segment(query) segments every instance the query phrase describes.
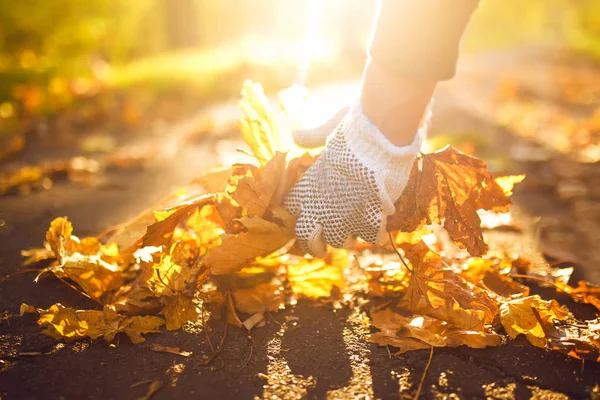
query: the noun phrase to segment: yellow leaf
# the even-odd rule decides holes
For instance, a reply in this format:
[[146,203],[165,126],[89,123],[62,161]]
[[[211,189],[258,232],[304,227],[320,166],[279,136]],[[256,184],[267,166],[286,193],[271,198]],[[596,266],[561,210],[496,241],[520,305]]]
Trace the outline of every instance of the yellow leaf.
[[206,265],[211,268],[212,274],[217,275],[222,275],[234,272],[238,270],[256,258],[267,255],[281,248],[290,242],[295,236],[293,228],[281,227],[274,223],[270,222],[258,217],[243,217],[238,221],[246,227],[248,231],[235,235],[227,234],[222,236],[222,244],[217,247],[209,249],[203,260]]
[[193,303],[193,299],[189,296],[182,294],[177,294],[165,298],[166,305],[161,312],[166,318],[166,326],[168,330],[177,330],[185,323],[189,321],[196,321],[198,318],[198,313],[196,305]]
[[495,333],[483,332],[478,332],[461,329],[451,324],[431,317],[415,315],[411,316],[403,316],[388,309],[371,313],[372,325],[381,331],[371,335],[370,341],[382,346],[389,345],[400,348],[401,353],[408,351],[432,346],[439,347],[456,347],[464,345],[474,348],[483,348],[489,346],[499,346],[502,342],[501,336]]
[[532,345],[539,347],[544,348],[547,343],[545,328],[556,321],[565,320],[569,314],[568,310],[559,305],[555,300],[547,301],[543,300],[537,295],[527,297],[508,301],[500,306],[500,319],[503,326],[508,334],[512,339],[516,338],[519,334],[524,334]]
[[124,275],[115,266],[111,265],[96,257],[84,256],[77,253],[69,257],[64,265],[59,267],[70,279],[74,281],[89,295],[95,299],[100,299],[104,294],[120,287],[124,282]]
[[400,305],[415,313],[428,315],[451,323],[461,328],[479,332],[483,332],[486,324],[492,323],[498,312],[498,308],[494,301],[487,295],[485,291],[470,287],[468,283],[447,267],[441,258],[430,250],[423,242],[414,246],[407,245],[407,254],[413,267],[413,271],[407,291]]
[[42,179],[45,174],[41,167],[35,166],[25,166],[13,173],[0,174],[0,194],[6,193],[20,186],[25,185],[34,184]]
[[170,209],[164,210],[162,213],[156,214],[157,222],[149,225],[143,238],[143,242],[141,247],[152,246],[169,246],[172,241],[174,232],[176,227],[185,220],[196,210],[208,205],[214,205],[217,201],[217,196],[212,194],[199,197],[179,205]]
[[288,278],[295,294],[301,295],[312,298],[329,297],[334,286],[341,289],[345,286],[344,275],[344,270],[347,266],[349,261],[349,256],[346,250],[335,249],[330,251],[328,255],[328,261],[318,258],[309,259],[303,258],[295,263],[291,261],[288,265]]
[[42,332],[57,339],[63,338],[68,341],[76,340],[81,338],[88,337],[95,339],[102,337],[110,343],[118,332],[124,332],[130,338],[133,343],[140,343],[145,341],[141,334],[157,332],[164,323],[162,318],[151,316],[138,316],[130,317],[122,316],[108,309],[104,311],[90,310],[76,310],[65,307],[58,303],[53,305],[47,310],[39,310],[40,314],[38,324],[47,328]]
[[62,263],[64,254],[65,242],[71,239],[71,235],[73,231],[73,225],[64,217],[59,217],[52,221],[49,229],[46,234],[46,239],[57,259],[59,263]]
[[512,196],[513,192],[514,185],[519,183],[523,181],[526,177],[525,173],[520,175],[513,175],[498,177],[495,180],[497,184],[501,187],[504,192],[505,196]]
[[160,328],[165,322],[163,319],[155,316],[135,316],[126,318],[122,324],[124,326],[121,329],[129,338],[134,344],[141,343],[145,341],[143,334],[159,332]]

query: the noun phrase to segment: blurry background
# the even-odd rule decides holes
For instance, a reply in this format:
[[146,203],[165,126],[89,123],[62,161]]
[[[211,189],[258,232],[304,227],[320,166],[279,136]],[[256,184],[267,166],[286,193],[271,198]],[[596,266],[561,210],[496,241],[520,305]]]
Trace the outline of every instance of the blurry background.
[[[4,124],[0,131],[21,129],[8,121],[26,119],[33,115],[46,115],[71,106],[76,99],[93,96],[101,92],[136,90],[138,96],[177,92],[178,97],[189,95],[195,101],[236,96],[244,78],[254,78],[270,89],[279,89],[295,82],[310,84],[360,75],[376,1],[361,0],[223,0],[51,0],[0,0],[0,120]],[[501,48],[532,46],[562,48],[600,56],[600,2],[593,0],[483,0],[464,41],[464,51],[470,53]]]

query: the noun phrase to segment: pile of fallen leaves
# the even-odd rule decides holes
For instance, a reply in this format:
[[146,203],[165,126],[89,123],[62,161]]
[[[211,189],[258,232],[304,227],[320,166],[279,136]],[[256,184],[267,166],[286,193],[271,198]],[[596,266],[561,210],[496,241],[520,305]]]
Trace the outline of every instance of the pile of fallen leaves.
[[[281,205],[284,196],[318,157],[293,145],[285,112],[295,100],[293,88],[280,95],[281,108],[271,106],[259,85],[248,82],[243,87],[241,106],[247,117],[240,121],[241,132],[257,160],[256,164],[239,164],[201,176],[193,183],[205,191],[198,197],[191,188],[177,192],[175,204],[118,227],[105,242],[95,237],[77,238],[67,218],[55,218],[48,231],[44,248],[24,251],[28,264],[51,260],[37,278],[51,274],[97,303],[97,310],[76,310],[56,303],[46,310],[23,305],[22,312],[37,312],[45,334],[68,340],[90,337],[111,341],[121,331],[135,343],[144,341],[143,334],[159,331],[164,324],[168,330],[177,330],[188,324],[207,324],[210,318],[223,318],[236,327],[251,330],[266,324],[268,314],[293,305],[301,296],[352,305],[357,298],[367,298],[371,325],[379,330],[369,337],[375,343],[397,347],[399,353],[434,346],[468,346],[476,348],[499,345],[523,333],[534,346],[551,348],[577,358],[600,360],[600,320],[580,321],[556,301],[533,295],[523,281],[552,286],[579,302],[588,303],[600,310],[600,288],[581,281],[577,288],[567,285],[571,270],[535,265],[524,258],[488,250],[481,227],[480,210],[498,213],[509,212],[511,188],[525,176],[493,178],[485,162],[448,147],[433,153],[421,155],[413,168],[407,188],[396,205],[397,213],[388,219],[389,242],[377,247],[359,241],[353,252],[331,249],[325,259],[308,257],[294,247],[294,218]],[[444,232],[462,252],[446,252],[439,232]],[[145,232],[137,233],[140,226],[145,226]]]

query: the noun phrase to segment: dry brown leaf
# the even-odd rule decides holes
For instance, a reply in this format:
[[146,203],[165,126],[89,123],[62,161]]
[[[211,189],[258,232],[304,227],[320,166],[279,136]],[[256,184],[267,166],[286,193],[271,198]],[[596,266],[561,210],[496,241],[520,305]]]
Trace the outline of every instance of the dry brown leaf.
[[239,289],[233,292],[233,299],[237,310],[249,314],[278,311],[284,304],[284,298],[282,293],[279,289],[278,285],[263,283],[248,289]]
[[263,217],[270,204],[284,173],[286,162],[286,154],[277,152],[273,158],[267,163],[261,171],[254,171],[253,175],[247,176],[252,171],[248,171],[240,179],[236,179],[235,189],[229,192],[232,198],[243,207],[249,217],[256,216]]
[[235,307],[233,303],[233,300],[230,292],[227,292],[225,298],[226,303],[227,321],[230,324],[239,328],[243,326],[242,322],[237,314]]
[[150,348],[154,351],[157,352],[163,352],[177,355],[185,357],[188,357],[192,355],[192,352],[185,351],[181,351],[180,348],[174,347],[164,346],[153,342]]
[[498,308],[494,301],[483,291],[470,287],[468,283],[447,267],[441,258],[422,243],[414,246],[407,245],[407,255],[413,267],[413,271],[407,291],[400,305],[414,313],[428,315],[453,324],[460,328],[473,331],[483,332],[486,324],[492,323],[498,312]]
[[552,325],[555,321],[564,321],[569,315],[568,310],[558,304],[555,300],[547,301],[543,300],[537,295],[527,297],[518,299],[510,300],[500,306],[500,319],[502,324],[509,336],[513,339],[520,334],[524,334],[532,345],[543,348],[547,345],[546,329]]
[[255,327],[260,327],[264,326],[266,322],[265,321],[264,313],[260,312],[262,313],[258,313],[254,314],[248,318],[242,323],[245,328],[249,331],[250,331]]
[[371,335],[370,341],[382,346],[389,345],[400,348],[400,353],[412,350],[426,348],[430,346],[441,347],[456,347],[464,345],[474,348],[483,348],[489,346],[499,346],[502,342],[501,336],[495,333],[467,331],[446,322],[431,317],[414,315],[410,316],[403,316],[394,312],[389,308],[381,311],[371,312],[372,325],[381,331]]
[[600,362],[600,319],[575,323],[573,324],[565,324],[557,326],[550,326],[546,328],[549,341],[549,347],[556,351],[566,354],[577,359],[586,359]]
[[145,341],[141,334],[157,332],[165,322],[162,318],[151,316],[143,316],[126,317],[109,310],[102,311],[92,310],[76,310],[65,307],[58,303],[53,305],[47,310],[39,310],[40,316],[38,324],[47,328],[42,332],[54,338],[70,341],[86,337],[94,339],[103,337],[109,344],[117,333],[123,332],[130,338],[133,343],[140,343]]
[[26,303],[22,303],[20,307],[20,310],[19,315],[22,316],[26,314],[33,314],[37,313],[37,311],[35,307],[27,304]]
[[203,260],[206,265],[211,268],[212,275],[222,275],[231,273],[236,271],[256,258],[267,255],[283,247],[295,237],[293,228],[283,227],[258,217],[242,217],[239,221],[243,226],[247,228],[247,232],[240,233],[235,235],[231,234],[222,235],[222,244],[217,247],[209,249]]
[[415,231],[425,224],[437,223],[444,226],[452,239],[458,246],[465,249],[475,256],[483,255],[487,250],[487,246],[484,242],[477,210],[481,209],[499,212],[507,212],[511,203],[509,199],[487,169],[487,164],[483,161],[462,153],[451,147],[447,147],[437,152],[422,156],[422,170],[415,162],[407,187],[396,204],[396,213],[388,219],[387,229],[391,231],[398,230],[405,232]]

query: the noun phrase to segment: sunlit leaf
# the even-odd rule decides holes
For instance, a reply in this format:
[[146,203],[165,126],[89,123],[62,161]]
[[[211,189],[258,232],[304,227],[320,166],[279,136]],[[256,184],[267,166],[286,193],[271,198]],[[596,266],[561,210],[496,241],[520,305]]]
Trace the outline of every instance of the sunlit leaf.
[[436,223],[442,225],[448,232],[453,241],[460,247],[465,249],[475,256],[483,255],[487,250],[480,226],[480,219],[476,211],[480,209],[507,212],[511,203],[499,185],[495,182],[484,161],[464,154],[451,147],[447,147],[437,152],[422,156],[422,170],[415,162],[407,187],[396,204],[396,213],[388,219],[387,230],[398,230],[409,232],[417,230],[424,224]]
[[248,289],[239,289],[233,292],[233,298],[235,303],[235,307],[240,311],[249,314],[278,311],[284,303],[283,295],[278,285],[268,284],[260,284]]
[[451,323],[460,328],[473,331],[483,332],[486,324],[491,324],[498,312],[498,308],[494,301],[482,290],[476,290],[445,265],[442,259],[436,254],[429,250],[423,242],[417,245],[408,247],[407,254],[413,267],[413,271],[408,289],[400,304],[412,312],[431,316]]
[[563,321],[569,316],[569,312],[565,308],[560,306],[555,300],[547,301],[543,300],[537,295],[527,297],[518,299],[510,300],[500,306],[500,319],[502,324],[509,336],[513,339],[520,334],[524,334],[530,342],[535,346],[544,348],[547,343],[547,338],[545,329],[551,325],[556,321]]

